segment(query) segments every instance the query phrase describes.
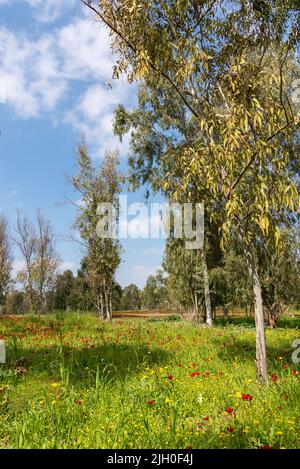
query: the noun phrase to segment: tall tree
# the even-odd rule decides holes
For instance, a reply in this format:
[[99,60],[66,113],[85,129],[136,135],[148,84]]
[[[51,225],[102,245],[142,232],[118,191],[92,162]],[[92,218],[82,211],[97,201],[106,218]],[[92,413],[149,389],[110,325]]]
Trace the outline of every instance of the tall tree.
[[29,307],[30,311],[35,311],[36,301],[34,287],[33,267],[35,258],[36,248],[36,233],[32,222],[26,217],[22,215],[20,211],[17,211],[17,221],[14,229],[15,233],[13,240],[14,244],[16,245],[20,252],[24,262],[24,269],[18,273],[18,278],[23,284],[28,297]]
[[299,119],[292,105],[288,86],[289,78],[295,74],[292,53],[298,40],[299,11],[289,2],[284,2],[285,9],[275,0],[269,8],[259,8],[257,2],[235,1],[229,10],[227,1],[196,1],[176,0],[151,2],[126,0],[122,2],[104,0],[97,3],[84,2],[110,30],[113,48],[118,56],[114,71],[116,77],[125,71],[129,80],[140,79],[150,88],[155,89],[159,80],[163,80],[165,96],[176,95],[202,133],[202,138],[186,146],[178,145],[167,153],[174,161],[174,169],[185,167],[185,178],[180,180],[174,192],[185,193],[194,179],[198,180],[198,194],[206,204],[218,203],[224,241],[233,233],[242,244],[253,288],[256,325],[256,363],[258,379],[268,382],[262,294],[254,247],[260,236],[279,242],[281,214],[298,211],[299,207],[299,196],[290,167],[291,156],[284,142],[291,144],[294,133],[298,129]]
[[[158,86],[152,90],[144,86],[140,86],[138,98],[138,107],[134,110],[129,112],[121,105],[115,110],[114,131],[122,140],[124,133],[131,131],[131,139],[129,163],[130,171],[129,180],[133,189],[145,183],[150,184],[153,190],[162,192],[170,202],[175,195],[178,202],[184,203],[189,202],[199,202],[198,193],[193,184],[182,195],[178,192],[174,194],[174,185],[184,178],[184,169],[176,168],[176,174],[172,170],[174,163],[173,158],[167,159],[165,155],[180,142],[184,145],[192,144],[197,137],[197,129],[179,102],[172,98],[161,100],[163,90]],[[207,240],[197,255],[197,259],[201,259],[202,267],[202,280],[205,296],[206,324],[211,327],[213,321],[211,304],[207,252]],[[216,227],[212,230],[210,220],[206,216],[206,239],[211,238],[210,234],[213,230],[215,237]]]
[[117,196],[120,191],[120,186],[123,179],[118,172],[118,154],[114,152],[106,152],[105,157],[98,172],[93,165],[88,150],[84,142],[78,146],[78,156],[79,174],[72,179],[75,190],[79,192],[81,196],[81,200],[74,226],[78,230],[85,247],[87,278],[94,306],[98,313],[100,318],[106,317],[108,320],[112,320],[112,292],[115,273],[121,261],[121,247],[119,242],[114,236],[100,237],[97,228],[99,221],[103,214],[98,212],[98,207],[102,204],[111,204],[111,207],[117,210]]
[[81,260],[80,267],[77,272],[77,276],[74,277],[73,284],[67,299],[68,305],[72,310],[85,311],[91,311],[95,308],[90,287],[89,284],[88,277],[87,258],[85,257]]
[[246,314],[250,313],[253,305],[251,284],[247,271],[247,267],[245,259],[240,247],[237,243],[231,242],[229,247],[220,260],[219,264],[212,269],[210,273],[212,290],[212,296],[214,308],[222,306],[225,318],[227,316],[229,307],[237,306],[246,310]]
[[122,293],[123,293],[121,285],[115,281],[114,281],[112,289],[112,310],[114,311],[118,311],[121,309],[122,299]]
[[166,280],[162,270],[158,270],[155,275],[150,275],[147,280],[146,284],[142,292],[142,302],[143,308],[150,309],[165,308],[167,304]]
[[60,274],[57,275],[54,290],[54,308],[60,310],[66,310],[69,305],[69,298],[71,293],[74,286],[74,276],[72,270],[67,270]]
[[39,313],[46,312],[48,292],[52,290],[54,285],[57,272],[60,262],[59,256],[55,248],[55,241],[53,231],[50,222],[44,219],[40,211],[37,212],[36,223],[36,227],[25,215],[24,217],[18,210],[17,215],[17,220],[15,228],[15,235],[13,239],[14,243],[19,249],[24,261],[24,269],[18,273],[18,280],[23,283],[27,296],[30,310]]
[[45,220],[45,219],[39,210],[37,213],[37,234],[35,246],[36,247],[35,260],[33,266],[33,275],[35,286],[37,291],[38,307],[39,311],[45,312],[47,308],[47,292],[53,290],[56,278],[57,271],[60,264],[60,259],[56,250],[55,245],[54,233],[53,232],[50,221]]
[[171,239],[167,241],[163,261],[163,267],[167,275],[166,283],[168,296],[170,303],[181,311],[188,311],[194,314],[197,320],[200,320],[199,309],[203,305],[204,299],[203,276],[201,259],[198,251],[185,249],[185,241],[181,239]]
[[300,251],[299,228],[293,227],[293,229],[287,229],[283,231],[282,240],[282,247],[280,253],[274,251],[268,242],[264,243],[259,246],[257,255],[261,269],[260,273],[264,306],[265,318],[267,325],[273,328],[277,327],[279,319],[289,305],[296,304],[299,296],[300,288]]
[[0,215],[0,309],[5,299],[5,296],[8,290],[10,284],[11,278],[12,261],[11,254],[10,240],[8,226],[8,221],[4,215]]
[[140,289],[134,284],[131,284],[123,288],[121,306],[122,310],[137,310],[141,308],[142,301],[142,297]]

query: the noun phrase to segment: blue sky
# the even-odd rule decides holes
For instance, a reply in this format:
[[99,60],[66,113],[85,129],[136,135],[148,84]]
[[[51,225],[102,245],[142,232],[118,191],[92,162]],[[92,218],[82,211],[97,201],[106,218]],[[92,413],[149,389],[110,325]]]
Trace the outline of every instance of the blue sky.
[[[121,145],[113,135],[111,125],[113,109],[119,102],[131,107],[136,103],[135,87],[127,85],[124,81],[111,81],[113,59],[111,55],[107,33],[81,5],[79,0],[0,0],[0,90],[5,88],[6,102],[0,105],[0,211],[6,214],[13,230],[16,208],[20,208],[27,216],[34,218],[36,210],[40,208],[53,225],[57,238],[57,247],[62,259],[62,268],[72,268],[75,272],[82,255],[78,246],[66,240],[74,218],[74,207],[64,202],[66,198],[76,201],[80,197],[72,190],[66,176],[76,173],[76,144],[83,132],[96,164],[100,161],[106,149],[119,148],[121,159],[121,169],[126,171],[127,139]],[[117,280],[124,286],[132,282],[142,287],[148,275],[155,272],[160,266],[164,243],[162,239],[122,239],[124,251],[122,264],[117,274]],[[143,202],[143,190],[129,195],[129,202]],[[22,265],[20,254],[16,251],[14,255],[14,271],[20,269]],[[107,86],[109,81],[113,89]],[[150,200],[161,200],[157,197]]]

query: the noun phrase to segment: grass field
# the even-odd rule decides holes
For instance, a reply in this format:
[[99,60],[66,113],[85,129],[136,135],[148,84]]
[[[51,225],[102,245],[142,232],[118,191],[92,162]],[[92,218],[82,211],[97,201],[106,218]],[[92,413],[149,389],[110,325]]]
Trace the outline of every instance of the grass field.
[[255,335],[252,319],[232,319],[225,325],[221,321],[212,329],[166,318],[142,319],[115,319],[112,324],[100,323],[94,316],[74,314],[41,317],[33,316],[0,318],[0,338],[6,339],[8,364],[0,366],[0,448],[262,448],[300,448],[300,372],[300,366],[292,363],[292,342],[300,337],[300,319],[285,319],[277,331],[267,330],[270,385],[263,387],[256,382],[254,369]]

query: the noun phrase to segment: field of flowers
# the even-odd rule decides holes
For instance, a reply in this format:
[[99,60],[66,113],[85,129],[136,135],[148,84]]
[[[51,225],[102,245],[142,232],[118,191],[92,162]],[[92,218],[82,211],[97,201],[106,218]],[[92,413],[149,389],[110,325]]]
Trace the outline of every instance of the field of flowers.
[[278,330],[267,330],[270,382],[270,386],[261,386],[256,382],[254,366],[255,336],[252,321],[241,318],[226,324],[220,322],[211,330],[172,318],[141,320],[115,319],[112,324],[100,323],[94,316],[75,314],[66,315],[11,317],[0,317],[0,338],[5,339],[7,347],[7,364],[0,366],[0,448],[270,448],[300,448],[300,366],[292,363],[292,341],[300,338],[299,319],[285,319]]

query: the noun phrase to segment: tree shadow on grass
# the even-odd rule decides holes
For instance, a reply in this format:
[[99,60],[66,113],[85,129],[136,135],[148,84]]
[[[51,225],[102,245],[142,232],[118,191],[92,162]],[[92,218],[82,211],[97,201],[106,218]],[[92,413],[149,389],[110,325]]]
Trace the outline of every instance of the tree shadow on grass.
[[13,370],[19,362],[21,366],[28,367],[28,372],[36,375],[38,380],[38,375],[48,376],[52,379],[60,379],[63,375],[68,377],[70,383],[82,387],[88,387],[95,382],[97,373],[99,378],[105,381],[122,381],[127,378],[139,373],[147,366],[152,367],[156,365],[162,366],[172,358],[172,353],[159,348],[150,348],[144,345],[118,344],[111,342],[101,344],[101,345],[77,348],[69,346],[56,346],[44,347],[39,346],[35,349],[31,348],[20,348],[16,351],[8,350],[8,361],[6,367]]
[[294,329],[300,328],[300,318],[299,316],[295,317],[297,316],[293,317],[284,317],[280,319],[279,323],[279,327],[282,328],[287,329],[292,328],[290,329],[296,328]]
[[[218,319],[215,324],[224,328],[227,333],[231,332],[230,336],[226,335],[213,338],[212,340],[219,351],[218,355],[223,361],[230,362],[242,361],[244,362],[248,361],[254,363],[256,353],[255,332],[255,322],[254,318],[246,317],[241,318],[236,318]],[[283,338],[280,344],[276,345],[271,344],[267,336],[267,355],[269,366],[272,371],[277,371],[281,370],[284,363],[289,363],[292,367],[291,359],[293,351],[292,345],[293,339]],[[292,329],[297,330],[300,326],[300,318],[296,317],[282,317],[279,322],[278,329],[272,329],[267,327],[266,331],[273,331],[274,335],[280,329]],[[248,337],[248,339],[239,338],[237,331],[226,327],[231,325],[240,327],[249,332],[253,332],[253,337]]]
[[[233,362],[244,362],[255,363],[256,350],[255,335],[253,334],[252,340],[248,340],[237,338],[236,335],[229,337],[212,338],[213,341],[218,351],[218,355],[222,361],[230,363]],[[292,354],[294,350],[291,345],[291,343],[286,338],[281,345],[276,346],[272,345],[267,342],[267,356],[269,367],[273,372],[282,370],[283,364],[287,363],[292,366],[291,360]]]
[[[234,317],[223,318],[219,318],[215,320],[215,325],[223,326],[230,325],[234,325],[249,328],[255,327],[255,319],[251,317],[245,317],[234,318]],[[300,328],[300,317],[284,317],[279,320],[278,328],[289,329],[295,329]]]

